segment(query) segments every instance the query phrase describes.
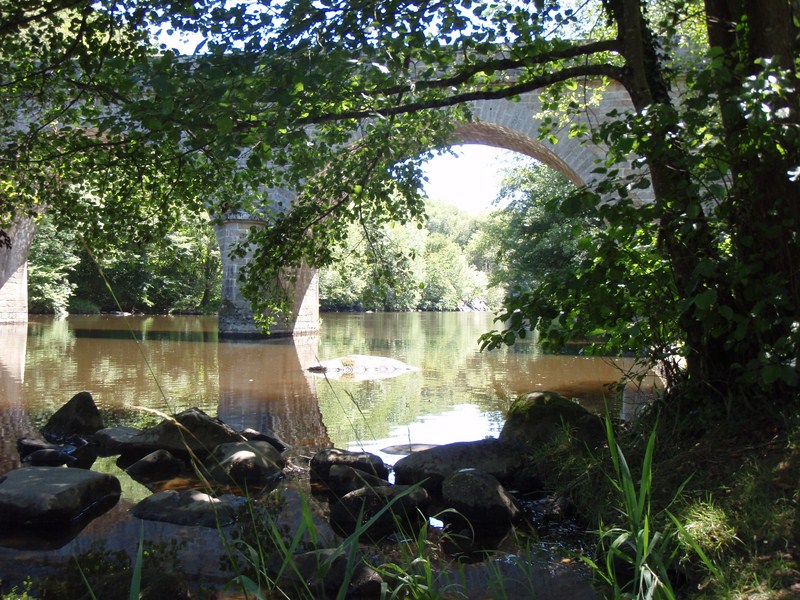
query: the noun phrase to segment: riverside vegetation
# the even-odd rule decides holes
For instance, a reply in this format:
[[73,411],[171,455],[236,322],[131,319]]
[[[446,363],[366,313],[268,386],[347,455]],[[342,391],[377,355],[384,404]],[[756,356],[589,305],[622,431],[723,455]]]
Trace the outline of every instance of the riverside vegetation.
[[[253,230],[247,242],[254,253],[244,289],[257,312],[282,308],[279,274],[288,267],[333,265],[353,223],[374,237],[384,224],[413,222],[425,212],[419,189],[420,161],[451,143],[456,124],[471,120],[468,101],[540,92],[545,102],[540,142],[548,142],[555,127],[606,149],[595,184],[547,203],[562,214],[587,220],[592,226],[576,232],[582,253],[570,268],[508,288],[499,329],[483,338],[487,349],[536,332],[555,349],[590,334],[599,353],[632,352],[660,368],[670,383],[665,397],[636,423],[621,428],[616,437],[631,470],[637,501],[618,502],[617,494],[632,487],[617,480],[611,458],[549,448],[551,483],[574,500],[588,527],[612,532],[601,537],[617,560],[592,559],[605,575],[639,587],[618,586],[620,595],[641,595],[644,583],[664,581],[663,563],[672,584],[655,592],[693,597],[786,597],[797,594],[797,461],[800,275],[800,96],[797,92],[800,18],[796,1],[658,0],[423,2],[401,0],[297,2],[258,6],[234,2],[49,2],[41,10],[2,0],[8,20],[0,30],[3,91],[0,246],[12,243],[7,232],[18,215],[39,215],[45,204],[56,222],[79,233],[96,249],[123,233],[145,238],[166,234],[184,212],[255,210],[259,190],[275,185],[303,191],[287,213],[263,213],[268,228]],[[569,124],[575,111],[589,111],[587,94],[605,78],[619,82],[630,95],[631,111],[609,113],[592,128]],[[152,30],[158,28],[199,35],[198,51],[190,60],[151,43]],[[639,206],[634,192],[651,189],[653,202]],[[382,244],[369,243],[375,265],[384,257]],[[698,548],[722,576],[708,576]],[[633,173],[619,168],[631,154],[636,156]],[[342,153],[342,143],[364,133],[361,141]],[[688,543],[686,555],[661,539]],[[413,256],[395,264],[409,272]],[[647,452],[652,429],[657,432],[654,448]]]

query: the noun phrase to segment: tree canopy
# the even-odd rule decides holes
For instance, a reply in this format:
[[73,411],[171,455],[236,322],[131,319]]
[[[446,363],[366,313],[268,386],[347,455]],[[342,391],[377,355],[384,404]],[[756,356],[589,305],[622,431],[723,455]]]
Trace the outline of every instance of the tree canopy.
[[[236,210],[258,211],[268,225],[251,233],[253,257],[245,289],[257,309],[264,309],[285,267],[329,264],[352,223],[406,222],[422,216],[419,163],[434,149],[447,145],[456,122],[470,118],[468,101],[542,92],[547,107],[567,115],[580,109],[580,83],[608,78],[622,83],[631,98],[633,112],[611,114],[592,131],[575,130],[608,147],[601,185],[573,196],[560,207],[608,225],[585,244],[595,250],[570,283],[551,284],[508,298],[505,329],[485,338],[488,345],[510,343],[540,322],[555,323],[553,343],[563,340],[574,327],[593,329],[609,349],[646,349],[655,361],[676,354],[686,358],[685,381],[726,407],[737,390],[796,394],[800,340],[796,308],[800,305],[800,153],[797,92],[798,6],[790,0],[657,0],[471,2],[302,0],[277,4],[222,1],[55,0],[35,3],[2,0],[0,38],[2,105],[2,218],[45,204],[81,234],[97,236],[144,221],[149,232],[176,216],[179,207],[211,205],[217,215]],[[187,57],[148,43],[154,26],[195,33],[201,41],[197,54]],[[270,205],[271,188],[295,189],[299,194],[290,208]],[[693,61],[681,60],[699,23],[707,33]],[[654,202],[638,207],[630,191],[651,185]],[[639,173],[622,173],[616,163],[636,155]]]

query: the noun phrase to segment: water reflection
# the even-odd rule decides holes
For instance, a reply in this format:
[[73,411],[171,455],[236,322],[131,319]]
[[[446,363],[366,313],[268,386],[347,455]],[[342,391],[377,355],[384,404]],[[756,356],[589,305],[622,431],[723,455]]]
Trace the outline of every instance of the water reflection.
[[19,466],[20,462],[16,449],[16,440],[31,430],[29,413],[23,401],[23,390],[25,370],[25,361],[27,342],[27,328],[25,324],[16,324],[0,323],[0,403],[0,470],[1,474]]
[[[32,317],[28,326],[4,325],[0,328],[0,474],[18,465],[13,441],[23,435],[34,435],[45,419],[78,391],[88,390],[111,420],[153,422],[160,418],[152,413],[173,413],[196,406],[238,428],[271,429],[301,451],[310,451],[323,446],[355,447],[409,443],[439,443],[498,434],[505,413],[516,394],[548,388],[576,398],[591,409],[602,413],[610,400],[615,412],[630,412],[631,402],[620,403],[620,395],[610,387],[631,362],[581,356],[545,355],[537,345],[527,340],[510,349],[480,353],[475,340],[492,325],[490,315],[478,313],[393,313],[389,314],[324,314],[321,335],[291,340],[252,342],[219,341],[214,317],[155,317],[80,316],[63,319]],[[307,368],[326,360],[349,355],[371,355],[394,359],[421,369],[389,379],[359,381],[335,380],[310,373]],[[437,422],[433,436],[427,423]]]
[[[272,430],[291,445],[294,454],[310,454],[324,446],[371,450],[391,464],[399,457],[381,450],[403,444],[439,444],[498,435],[505,415],[516,394],[547,388],[572,396],[592,409],[602,412],[608,400],[617,414],[630,409],[609,386],[631,362],[574,356],[547,356],[531,341],[490,353],[480,353],[476,342],[480,334],[492,328],[491,315],[472,313],[324,315],[321,335],[292,340],[241,342],[218,340],[215,317],[133,317],[97,316],[60,319],[32,317],[27,326],[0,324],[0,475],[20,465],[14,441],[21,436],[36,436],[47,418],[77,392],[89,390],[110,424],[143,426],[161,420],[157,413],[176,413],[195,406],[237,428]],[[97,461],[92,469],[113,474],[120,479],[124,493],[117,507],[92,522],[56,554],[0,550],[0,579],[25,560],[27,573],[35,576],[37,565],[64,560],[103,539],[111,549],[135,549],[140,533],[139,522],[128,515],[128,509],[150,492],[126,476],[110,458]],[[307,370],[321,361],[349,355],[384,356],[420,368],[393,378],[351,381],[320,377]],[[145,522],[147,539],[182,540],[190,557],[212,556],[216,561],[217,533]]]

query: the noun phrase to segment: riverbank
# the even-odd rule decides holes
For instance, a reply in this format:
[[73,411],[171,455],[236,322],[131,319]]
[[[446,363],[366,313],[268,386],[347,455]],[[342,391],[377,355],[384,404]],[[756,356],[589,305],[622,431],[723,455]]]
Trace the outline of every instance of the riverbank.
[[[629,466],[637,493],[645,480],[652,484],[645,508],[650,514],[650,540],[656,532],[676,535],[675,556],[667,562],[669,579],[679,597],[700,600],[783,600],[800,597],[800,435],[797,414],[786,418],[778,426],[773,415],[727,424],[721,420],[698,435],[695,430],[689,435],[676,422],[665,419],[654,425],[651,418],[639,424],[618,424],[616,440]],[[599,544],[594,557],[601,572],[608,573],[603,552],[621,531],[641,536],[642,531],[630,531],[631,515],[616,484],[610,452],[586,457],[568,444],[550,450],[541,460],[548,465],[548,485],[569,500],[587,527],[607,532],[620,528],[607,537],[605,549]],[[656,431],[651,469],[642,470],[650,432]],[[630,565],[616,559],[613,563],[621,580],[631,575]],[[709,568],[697,553],[699,549],[714,568]]]
[[[798,560],[798,485],[800,478],[797,420],[780,429],[771,424],[751,422],[748,428],[719,426],[689,443],[670,423],[660,422],[656,431],[652,466],[648,474],[641,470],[651,429],[647,424],[616,423],[615,439],[627,461],[638,493],[641,480],[653,480],[647,507],[652,518],[651,533],[676,534],[675,557],[668,562],[670,583],[681,598],[706,599],[784,600],[800,596]],[[566,574],[582,557],[594,560],[602,572],[605,564],[598,536],[580,534],[585,531],[626,527],[628,513],[614,484],[614,470],[607,445],[587,454],[575,439],[564,434],[533,455],[550,493],[546,513],[535,514],[534,502],[528,506],[529,523],[536,522],[535,529],[517,527],[496,544],[495,555],[515,558],[468,565],[469,580],[473,586],[500,578],[500,568],[513,569],[508,581],[520,580],[535,559]],[[443,585],[434,593],[430,586],[437,574],[458,564],[446,551],[451,541],[441,528],[428,526],[415,538],[362,548],[374,566],[390,570],[396,582],[404,580],[411,598],[446,598]],[[112,570],[123,597],[128,597],[135,563],[135,542],[141,533],[130,528],[131,548],[90,547],[47,581],[57,586],[40,596],[45,572],[30,571],[35,583],[29,594],[9,592],[4,598],[74,598],[86,588],[85,576],[92,582]],[[192,576],[192,598],[244,597],[241,584],[226,586],[239,572],[263,587],[257,567],[244,561],[233,569],[224,548],[210,552],[218,533],[208,529],[204,549],[193,549],[196,570]],[[293,460],[290,473],[293,525],[281,520],[283,531],[297,531],[300,524],[327,520],[326,498],[310,493],[307,463],[300,458]],[[148,545],[143,561],[145,578],[154,563],[162,566],[159,575],[177,563],[187,541],[181,542],[179,527]],[[238,534],[238,549],[257,548],[273,558],[279,550],[269,532],[268,519]],[[617,560],[615,575],[621,586],[632,572]],[[672,513],[690,537],[681,536],[665,511]],[[177,577],[162,582],[165,586],[188,579],[176,566]],[[718,572],[715,576],[698,556],[698,547]],[[284,551],[299,539],[288,536]],[[606,589],[597,575],[596,589]],[[570,544],[564,541],[565,532],[573,536]],[[104,580],[96,586],[111,585]]]

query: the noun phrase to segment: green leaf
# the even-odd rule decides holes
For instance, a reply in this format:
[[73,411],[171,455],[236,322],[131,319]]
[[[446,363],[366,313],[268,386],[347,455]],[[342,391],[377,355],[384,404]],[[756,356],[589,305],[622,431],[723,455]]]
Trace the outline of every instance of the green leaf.
[[694,297],[694,303],[701,311],[708,311],[717,301],[717,293],[715,289],[708,289]]

